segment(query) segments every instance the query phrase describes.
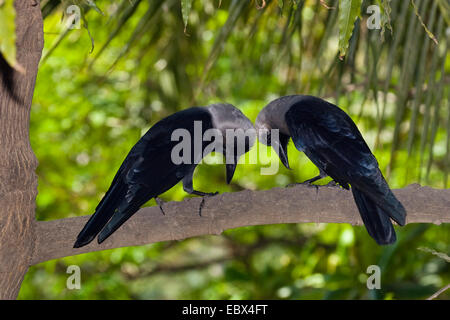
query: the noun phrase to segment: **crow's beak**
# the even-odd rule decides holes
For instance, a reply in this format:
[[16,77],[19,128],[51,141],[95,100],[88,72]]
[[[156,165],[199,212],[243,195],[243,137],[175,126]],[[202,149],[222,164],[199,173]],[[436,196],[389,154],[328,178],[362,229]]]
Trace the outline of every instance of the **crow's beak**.
[[272,141],[272,146],[274,150],[275,150],[284,166],[288,169],[290,169],[287,153],[287,144],[289,140],[287,139],[280,139],[280,142],[276,141]]
[[233,164],[226,164],[226,178],[227,184],[231,184],[230,183],[232,179],[237,166],[238,160],[236,157]]

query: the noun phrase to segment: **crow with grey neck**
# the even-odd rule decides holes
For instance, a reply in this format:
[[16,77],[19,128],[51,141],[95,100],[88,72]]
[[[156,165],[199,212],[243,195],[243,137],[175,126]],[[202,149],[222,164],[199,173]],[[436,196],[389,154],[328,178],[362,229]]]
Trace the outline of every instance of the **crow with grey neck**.
[[[209,153],[213,151],[221,151],[226,157],[226,179],[229,184],[234,174],[239,158],[251,148],[256,139],[251,121],[239,110],[229,104],[215,104],[205,107],[193,107],[173,114],[163,119],[150,128],[147,132],[133,147],[123,162],[115,176],[108,190],[96,208],[95,212],[79,234],[74,245],[75,249],[87,245],[98,235],[98,243],[101,243],[113,233],[143,205],[151,199],[157,197],[182,181],[183,188],[187,193],[202,196],[211,196],[217,194],[198,191],[193,189],[193,173],[200,160]],[[189,161],[173,161],[173,150],[181,141],[173,141],[172,134],[176,129],[183,129],[190,137],[188,144],[190,150],[178,150],[183,158]],[[201,127],[201,135],[200,146],[195,146],[195,129]],[[210,141],[205,141],[205,133],[211,129],[216,135],[209,133]]]
[[[308,184],[328,176],[345,189],[351,190],[362,219],[369,234],[380,245],[393,244],[396,240],[396,235],[390,217],[401,226],[405,224],[406,212],[403,206],[396,198],[389,187],[381,172],[377,161],[364,140],[356,125],[348,115],[338,107],[317,97],[300,95],[293,95],[279,98],[271,102],[258,114],[255,124],[258,135],[259,141],[274,148],[284,165],[289,168],[287,149],[288,142],[292,138],[296,149],[304,153],[319,169],[320,175],[304,182]],[[278,140],[271,136],[271,129],[278,129],[279,135]]]

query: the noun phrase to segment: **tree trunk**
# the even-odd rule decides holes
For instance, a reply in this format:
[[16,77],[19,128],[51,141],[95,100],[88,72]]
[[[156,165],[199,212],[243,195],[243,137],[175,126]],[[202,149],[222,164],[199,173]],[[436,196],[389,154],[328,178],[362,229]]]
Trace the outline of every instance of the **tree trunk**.
[[25,69],[24,73],[11,69],[0,54],[0,299],[16,299],[21,284],[29,265],[33,250],[35,224],[35,199],[37,192],[37,178],[35,171],[38,163],[29,142],[29,117],[38,66],[43,47],[43,24],[39,1],[35,0],[15,0],[16,14],[16,33],[17,61]]

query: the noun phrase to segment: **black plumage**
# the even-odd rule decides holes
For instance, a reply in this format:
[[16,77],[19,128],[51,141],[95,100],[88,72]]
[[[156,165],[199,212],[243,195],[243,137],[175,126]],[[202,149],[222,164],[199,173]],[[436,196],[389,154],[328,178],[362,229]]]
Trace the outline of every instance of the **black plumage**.
[[400,225],[405,225],[406,212],[403,206],[394,196],[381,172],[377,161],[364,140],[356,125],[346,113],[335,105],[316,97],[297,95],[283,97],[273,101],[261,111],[255,124],[257,130],[265,134],[259,134],[261,142],[267,141],[267,130],[274,129],[280,129],[280,148],[278,152],[283,163],[288,166],[286,147],[288,138],[291,137],[297,149],[304,152],[307,156],[319,169],[321,175],[307,181],[312,182],[324,177],[329,176],[336,182],[346,189],[351,188],[355,201],[363,221],[369,234],[381,245],[394,243],[397,239],[390,218]]
[[[206,130],[213,129],[223,131],[221,124],[225,124],[227,128],[246,130],[253,127],[250,121],[237,109],[233,106],[228,104],[216,104],[206,107],[193,107],[173,114],[163,119],[150,128],[147,132],[132,148],[120,167],[113,180],[110,187],[98,205],[95,211],[78,236],[74,247],[81,247],[91,242],[98,235],[98,242],[101,243],[115,231],[127,220],[144,204],[151,199],[165,192],[181,181],[186,192],[202,196],[214,194],[193,190],[193,174],[198,162],[204,157],[203,150],[212,142],[201,140],[201,148],[194,147],[195,125],[201,124],[202,137]],[[172,151],[179,141],[172,141],[172,133],[179,128],[189,131],[191,147],[190,161],[175,163],[172,158]],[[240,155],[235,155],[235,163],[227,164],[227,182],[231,180]],[[250,148],[253,142],[247,141],[245,152]]]

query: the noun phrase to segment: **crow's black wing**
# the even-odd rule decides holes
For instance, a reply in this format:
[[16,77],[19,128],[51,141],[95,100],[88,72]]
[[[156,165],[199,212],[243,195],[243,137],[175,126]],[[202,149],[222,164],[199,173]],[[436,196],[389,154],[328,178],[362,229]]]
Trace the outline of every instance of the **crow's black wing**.
[[372,176],[377,174],[379,170],[377,161],[370,150],[356,126],[347,114],[337,107],[321,99],[306,96],[291,107],[286,114],[285,118],[295,145],[298,150],[305,152],[318,167],[338,182],[344,186],[351,182],[356,178],[362,176]]
[[[180,181],[186,173],[192,170],[193,162],[189,164],[177,164],[172,161],[172,149],[181,141],[172,141],[172,133],[177,129],[184,129],[191,138],[191,150],[194,150],[194,124],[197,120],[202,126],[201,135],[206,130],[212,128],[211,116],[208,111],[203,108],[191,108],[176,113],[156,123],[136,144],[130,151],[120,167],[113,180],[110,187],[93,214],[78,236],[74,247],[80,247],[91,242],[100,231],[99,242],[103,241],[116,230],[144,204],[152,198],[162,194]],[[192,154],[192,158],[196,155]]]

